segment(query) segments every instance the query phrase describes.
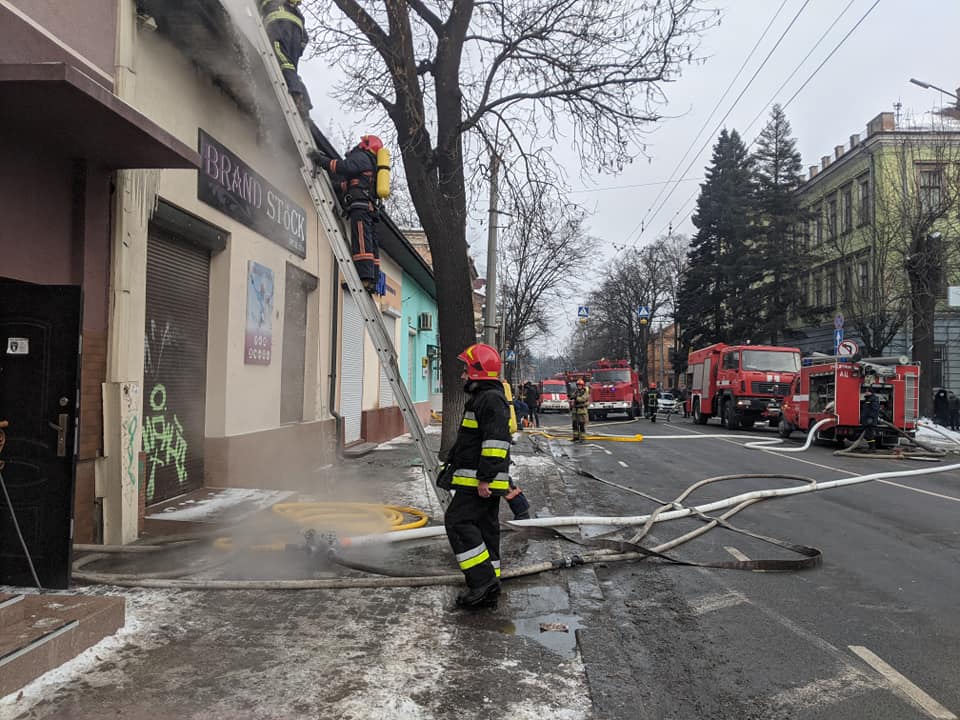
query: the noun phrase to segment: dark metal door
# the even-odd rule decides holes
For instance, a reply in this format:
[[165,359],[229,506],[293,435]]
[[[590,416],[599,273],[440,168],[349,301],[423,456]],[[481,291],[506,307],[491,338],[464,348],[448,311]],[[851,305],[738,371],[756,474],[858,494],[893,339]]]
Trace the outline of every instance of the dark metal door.
[[[21,531],[41,583],[45,588],[67,588],[70,575],[77,422],[81,303],[81,290],[74,286],[45,286],[0,279],[0,420],[8,421],[5,446],[0,456],[5,465],[0,469]],[[6,501],[0,491],[0,584],[33,585],[33,580]]]
[[146,477],[146,502],[150,504],[171,498],[202,486],[204,463],[205,411],[209,277],[209,252],[152,227],[149,236],[147,258],[145,333],[143,443]]

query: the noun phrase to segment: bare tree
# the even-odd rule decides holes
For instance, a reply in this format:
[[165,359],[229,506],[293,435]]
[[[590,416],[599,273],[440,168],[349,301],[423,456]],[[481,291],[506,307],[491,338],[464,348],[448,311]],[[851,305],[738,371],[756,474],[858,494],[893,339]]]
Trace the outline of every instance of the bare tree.
[[498,285],[500,289],[501,305],[505,314],[505,347],[522,348],[537,334],[550,333],[550,305],[557,306],[570,297],[570,292],[583,279],[594,240],[585,234],[583,213],[557,200],[550,202],[532,187],[532,192],[521,194],[511,206],[512,222],[504,229]]
[[[642,4],[627,0],[454,0],[429,3],[424,0],[308,0],[303,4],[313,19],[314,50],[343,71],[338,97],[371,117],[385,115],[394,126],[411,197],[431,247],[437,276],[444,393],[444,418],[456,416],[462,399],[456,355],[473,340],[466,235],[468,188],[465,160],[471,147],[470,132],[484,137],[485,143],[473,142],[474,153],[489,144],[523,158],[544,139],[566,135],[591,168],[620,169],[635,151],[631,141],[650,123],[660,119],[655,109],[663,99],[661,84],[678,76],[682,64],[693,61],[697,37],[715,21],[715,14],[700,7],[700,0],[662,0]],[[450,447],[456,428],[451,422],[443,423],[443,448]]]
[[[656,318],[672,318],[676,289],[668,264],[667,239],[662,238],[647,246],[632,249],[609,264],[600,286],[590,297],[591,312],[590,331],[594,357],[627,357],[643,379],[647,380],[647,342],[650,335],[650,321]],[[646,323],[642,323],[637,311],[641,305],[647,307],[650,313]]]
[[[947,279],[955,276],[960,262],[960,223],[957,218],[960,207],[960,131],[947,129],[941,125],[933,130],[897,133],[886,162],[878,162],[875,208],[877,225],[898,228],[900,241],[892,250],[892,257],[901,261],[909,288],[909,305],[913,346],[912,357],[924,368],[932,367],[934,356],[934,329],[937,307],[944,300]],[[920,408],[922,414],[932,415],[933,379],[929,372],[920,372]]]

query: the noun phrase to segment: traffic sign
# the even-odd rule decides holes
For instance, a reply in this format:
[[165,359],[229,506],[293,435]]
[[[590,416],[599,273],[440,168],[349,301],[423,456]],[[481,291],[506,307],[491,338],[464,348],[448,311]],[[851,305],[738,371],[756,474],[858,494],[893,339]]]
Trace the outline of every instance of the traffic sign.
[[589,318],[589,306],[578,306],[578,310],[577,315],[581,318]]
[[650,313],[649,306],[644,306],[642,305],[637,308],[637,314],[638,318],[643,319],[649,319]]
[[844,318],[842,313],[837,313],[834,319],[834,326],[836,330],[842,329],[844,325]]
[[857,343],[851,340],[845,340],[839,343],[837,354],[843,356],[852,356],[856,354],[859,349]]
[[512,363],[516,361],[516,352],[509,349],[504,351],[504,361],[508,363]]
[[844,334],[842,328],[835,329],[834,340],[834,355],[839,354],[839,347],[843,340]]

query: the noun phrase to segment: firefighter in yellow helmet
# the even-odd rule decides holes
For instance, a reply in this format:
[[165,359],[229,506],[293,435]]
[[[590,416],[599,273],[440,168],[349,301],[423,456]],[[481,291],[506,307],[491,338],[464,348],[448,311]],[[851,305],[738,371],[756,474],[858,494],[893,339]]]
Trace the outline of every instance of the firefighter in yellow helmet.
[[466,363],[461,375],[468,397],[456,441],[438,478],[438,485],[455,492],[444,518],[447,535],[459,566],[465,577],[467,589],[456,598],[459,607],[476,608],[495,605],[500,593],[500,537],[499,516],[500,498],[510,491],[509,467],[511,442],[509,405],[500,379],[501,359],[495,348],[485,344],[475,344],[465,349],[457,358]]

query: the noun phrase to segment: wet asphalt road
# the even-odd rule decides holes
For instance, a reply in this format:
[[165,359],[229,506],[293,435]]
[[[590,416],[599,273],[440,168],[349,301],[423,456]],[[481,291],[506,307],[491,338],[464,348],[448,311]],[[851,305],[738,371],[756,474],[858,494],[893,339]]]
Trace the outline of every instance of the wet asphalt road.
[[[731,519],[734,524],[754,532],[823,550],[821,566],[792,573],[730,571],[647,563],[593,567],[596,583],[571,588],[573,608],[584,621],[578,639],[598,719],[676,718],[811,718],[899,720],[958,717],[960,708],[960,472],[886,480],[761,502]],[[833,448],[815,446],[802,453],[779,454],[742,447],[756,436],[776,438],[771,430],[739,431],[736,439],[689,439],[685,436],[726,434],[714,421],[704,427],[675,416],[670,423],[645,421],[591,426],[597,432],[647,436],[643,444],[598,442],[575,448],[562,440],[555,445],[597,475],[668,501],[702,478],[739,473],[785,473],[825,481],[882,471],[929,469],[939,464],[833,456]],[[655,505],[644,498],[565,472],[565,493],[579,514],[622,516],[648,513]],[[704,562],[749,558],[798,558],[784,550],[727,530],[717,529],[670,552],[679,558]],[[785,479],[741,479],[711,485],[696,491],[687,504],[700,504],[754,490],[797,485]],[[643,544],[653,546],[698,526],[695,520],[658,524]],[[567,425],[568,416],[546,416],[545,425]]]

